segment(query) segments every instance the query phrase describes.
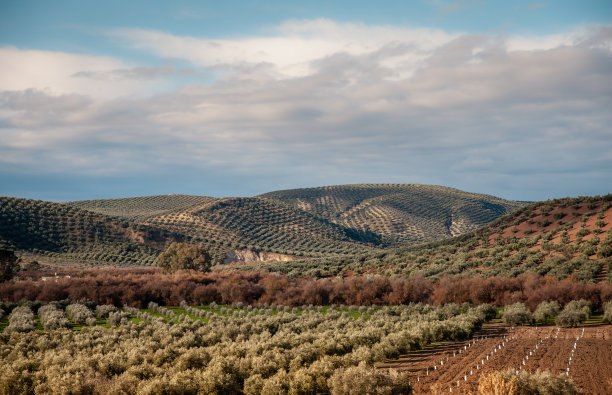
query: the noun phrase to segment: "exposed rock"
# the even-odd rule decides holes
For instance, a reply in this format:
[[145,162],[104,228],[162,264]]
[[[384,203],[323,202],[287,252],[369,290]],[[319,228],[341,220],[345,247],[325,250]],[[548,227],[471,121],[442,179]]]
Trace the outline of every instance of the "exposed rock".
[[224,264],[228,264],[236,262],[270,262],[289,261],[294,260],[299,258],[295,256],[277,253],[261,251],[257,251],[245,249],[246,250],[234,250],[229,252],[223,262]]

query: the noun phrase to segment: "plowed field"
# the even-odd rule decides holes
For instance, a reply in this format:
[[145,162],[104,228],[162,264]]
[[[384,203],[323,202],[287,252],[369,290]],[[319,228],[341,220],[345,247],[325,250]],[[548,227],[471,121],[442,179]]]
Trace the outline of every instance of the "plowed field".
[[397,360],[387,363],[384,367],[411,372],[413,388],[416,394],[435,393],[468,393],[477,393],[478,381],[481,375],[510,368],[517,370],[523,369],[533,374],[536,370],[548,370],[554,375],[567,374],[585,394],[612,394],[612,325],[598,325],[582,328],[574,328],[560,329],[554,326],[512,328],[499,324],[492,324],[484,327],[472,340],[460,342],[448,342],[432,345],[424,350],[407,355]]

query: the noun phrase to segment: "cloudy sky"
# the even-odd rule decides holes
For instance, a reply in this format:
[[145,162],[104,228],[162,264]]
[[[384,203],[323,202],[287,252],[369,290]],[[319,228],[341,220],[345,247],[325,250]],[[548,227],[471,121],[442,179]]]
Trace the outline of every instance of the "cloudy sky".
[[0,194],[59,201],[93,198],[179,193],[215,196],[251,196],[271,190],[352,183],[416,183],[442,185],[519,200],[539,200],[558,197],[612,193],[612,2],[607,0],[545,1],[424,0],[406,1],[114,1],[53,1],[3,0],[0,4]]

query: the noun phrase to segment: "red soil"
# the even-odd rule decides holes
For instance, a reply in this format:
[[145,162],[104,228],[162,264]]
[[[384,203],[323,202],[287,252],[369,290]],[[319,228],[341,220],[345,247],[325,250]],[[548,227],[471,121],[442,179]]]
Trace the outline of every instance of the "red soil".
[[[600,220],[598,217],[602,202],[596,202],[592,208],[588,208],[588,203],[581,203],[577,209],[570,206],[564,208],[559,206],[553,208],[547,215],[543,215],[538,207],[535,211],[540,214],[528,220],[535,222],[531,225],[526,220],[515,226],[511,225],[503,230],[502,235],[505,238],[514,236],[519,239],[526,236],[533,236],[546,233],[559,227],[559,221],[561,221],[565,224],[575,222],[572,229],[568,230],[568,237],[570,242],[575,241],[577,232],[582,228],[582,224],[581,220],[582,216],[588,213],[596,213],[593,215],[589,216],[585,223],[585,229],[592,231],[598,227],[594,224]],[[603,220],[605,224],[601,229],[605,232],[612,228],[612,207],[605,210]],[[551,242],[558,245],[561,241],[561,231],[552,238]],[[493,233],[489,238],[489,246],[493,245],[500,233]],[[547,220],[550,224],[545,227],[541,227],[539,222]],[[566,215],[559,220],[554,217],[558,213],[563,213]],[[586,241],[594,237],[593,233],[582,237]],[[534,232],[530,234],[525,234],[529,230]],[[492,232],[496,232],[496,228],[492,228]],[[576,213],[581,215],[574,215]]]
[[[612,325],[587,326],[582,337],[582,328],[560,329],[557,335],[557,327],[552,326],[538,327],[522,327],[511,329],[501,324],[486,325],[472,340],[460,342],[450,342],[434,345],[385,364],[384,368],[393,368],[411,373],[413,386],[415,394],[436,393],[456,393],[478,393],[478,381],[482,374],[521,368],[530,373],[548,370],[554,375],[565,374],[569,365],[569,376],[585,394],[612,394]],[[568,366],[570,355],[573,359]],[[576,347],[572,357],[574,342]],[[532,355],[525,359],[531,351]]]

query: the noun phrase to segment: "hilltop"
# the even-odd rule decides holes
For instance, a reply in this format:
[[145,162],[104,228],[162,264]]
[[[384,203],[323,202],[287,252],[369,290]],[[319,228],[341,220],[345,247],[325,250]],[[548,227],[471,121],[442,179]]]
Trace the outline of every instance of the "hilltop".
[[[253,197],[212,198],[204,196],[166,195],[53,203],[22,199],[2,198],[3,228],[0,232],[2,243],[28,254],[38,254],[92,263],[124,264],[134,257],[132,263],[149,265],[164,246],[173,240],[185,240],[206,246],[218,264],[236,261],[284,261],[308,258],[348,257],[381,252],[389,248],[445,239],[477,228],[521,207],[524,203],[509,201],[487,195],[470,193],[444,187],[409,184],[363,184],[277,191]],[[129,254],[122,252],[126,245],[140,252]],[[20,223],[19,227],[10,227],[14,223]],[[146,236],[155,233],[153,238]]]
[[431,278],[439,278],[445,275],[480,276],[502,276],[511,277],[530,272],[562,278],[573,276],[578,280],[592,282],[603,281],[610,277],[612,262],[612,194],[604,196],[556,199],[527,205],[512,213],[504,216],[488,225],[463,235],[432,243],[386,250],[378,254],[357,254],[353,257],[340,259],[336,258],[297,261],[281,266],[272,264],[264,265],[265,269],[286,273],[325,276],[342,274],[346,276],[361,273],[374,273],[410,276],[421,275]]

